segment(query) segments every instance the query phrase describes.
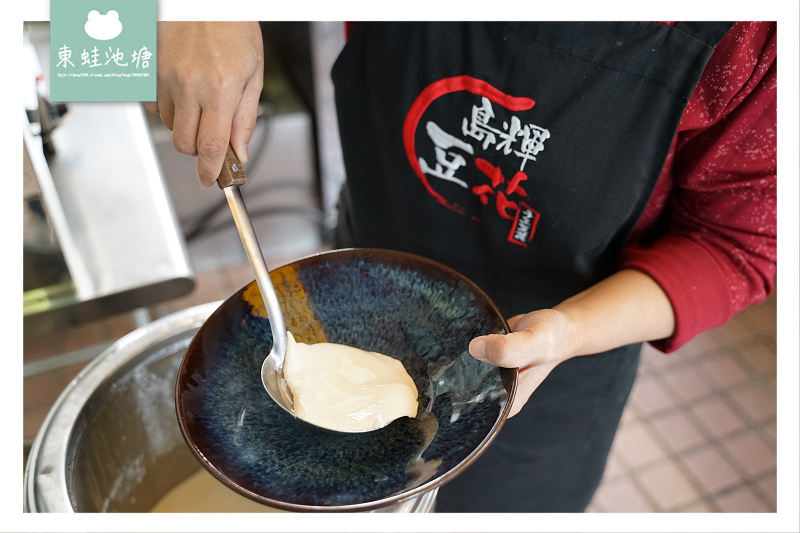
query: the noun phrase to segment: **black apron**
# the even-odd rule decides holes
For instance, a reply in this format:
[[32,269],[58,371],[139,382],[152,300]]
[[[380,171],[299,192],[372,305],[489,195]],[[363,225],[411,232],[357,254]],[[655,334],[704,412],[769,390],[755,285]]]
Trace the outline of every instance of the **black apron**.
[[[732,27],[731,23],[679,23],[675,26],[630,22],[572,23],[357,23],[332,71],[347,177],[340,199],[336,246],[377,247],[407,251],[435,259],[467,275],[489,294],[507,317],[553,306],[613,273],[622,249],[651,196],[684,109],[717,42]],[[509,420],[484,455],[440,491],[437,508],[442,511],[581,511],[587,505],[600,480],[611,442],[637,369],[639,345],[597,355],[574,358],[558,366],[532,396],[521,413]]]

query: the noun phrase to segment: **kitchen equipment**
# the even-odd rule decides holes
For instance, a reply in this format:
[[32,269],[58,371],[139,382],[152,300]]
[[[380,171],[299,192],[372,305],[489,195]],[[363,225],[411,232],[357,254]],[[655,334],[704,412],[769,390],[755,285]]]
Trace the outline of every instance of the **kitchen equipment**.
[[[23,232],[24,277],[23,318],[26,335],[47,335],[58,329],[126,311],[135,310],[189,294],[196,283],[194,273],[144,111],[140,102],[71,102],[55,104],[49,101],[50,32],[48,21],[30,21],[23,24],[22,71],[19,76],[24,104],[22,131],[23,145],[24,213],[28,215]],[[47,240],[38,230],[47,228]]]
[[[152,322],[121,338],[89,364],[67,387],[51,409],[31,448],[24,475],[24,512],[148,512],[166,494],[202,470],[183,438],[176,419],[174,394],[178,368],[189,344],[202,324],[221,302],[216,302],[189,308]],[[386,512],[431,512],[435,501],[435,492],[382,509]],[[207,511],[218,511],[210,501]]]
[[247,256],[255,274],[256,280],[268,312],[268,317],[273,335],[273,345],[261,367],[261,377],[263,385],[272,399],[287,412],[293,414],[293,403],[282,373],[287,344],[287,337],[283,314],[253,227],[244,202],[239,186],[246,184],[246,177],[242,163],[236,155],[231,145],[229,144],[224,163],[217,181],[219,187],[224,191]]
[[268,398],[256,373],[272,346],[271,325],[256,282],[248,285],[227,299],[205,322],[190,345],[179,371],[176,398],[180,427],[193,452],[210,473],[237,492],[268,506],[295,511],[363,511],[396,504],[425,494],[460,473],[488,447],[506,419],[516,388],[518,371],[489,365],[468,354],[468,342],[479,335],[509,332],[508,325],[490,298],[467,278],[437,262],[408,253],[371,249],[348,249],[316,254],[271,271],[270,275],[290,330],[299,343],[333,342],[385,354],[400,360],[417,386],[420,408],[415,418],[401,417],[380,430],[361,433],[342,433],[323,429],[291,416]]

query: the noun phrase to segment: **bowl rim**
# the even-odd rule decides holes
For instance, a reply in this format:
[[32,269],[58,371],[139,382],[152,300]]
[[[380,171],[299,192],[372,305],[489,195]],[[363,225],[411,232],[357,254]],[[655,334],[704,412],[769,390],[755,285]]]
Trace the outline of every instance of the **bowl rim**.
[[[223,311],[224,306],[229,300],[255,283],[254,280],[229,295],[206,319],[196,333],[185,353],[178,370],[175,388],[175,405],[179,428],[189,448],[205,469],[226,486],[245,497],[267,506],[294,512],[359,512],[371,510],[410,500],[438,487],[453,479],[476,460],[494,440],[507,419],[517,391],[519,379],[519,369],[499,367],[504,388],[509,380],[508,401],[489,432],[470,454],[449,471],[418,486],[398,494],[394,494],[372,501],[333,506],[300,504],[272,499],[246,489],[220,471],[202,452],[192,440],[185,425],[185,414],[182,407],[182,394],[181,381],[192,345],[210,320]],[[270,274],[275,271],[303,262],[313,263],[331,255],[397,256],[426,264],[465,283],[471,292],[485,299],[492,311],[500,318],[505,334],[510,333],[510,328],[505,317],[490,296],[474,282],[456,270],[435,260],[409,252],[379,248],[365,248],[351,247],[323,251],[304,256],[270,270]]]

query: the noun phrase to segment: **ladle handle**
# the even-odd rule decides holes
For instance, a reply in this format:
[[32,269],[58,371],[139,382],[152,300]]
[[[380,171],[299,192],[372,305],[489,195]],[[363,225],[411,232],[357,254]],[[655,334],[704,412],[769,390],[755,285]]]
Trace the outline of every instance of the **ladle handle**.
[[247,180],[242,163],[236,155],[232,146],[229,143],[227,150],[223,166],[217,179],[217,183],[220,188],[224,189],[233,185],[245,185]]
[[246,177],[241,164],[229,145],[225,163],[217,182],[225,193],[238,231],[242,241],[246,254],[253,269],[257,283],[267,310],[273,337],[273,348],[276,367],[281,370],[286,349],[287,335],[284,319],[276,291],[273,284],[254,230],[238,185],[246,183]]

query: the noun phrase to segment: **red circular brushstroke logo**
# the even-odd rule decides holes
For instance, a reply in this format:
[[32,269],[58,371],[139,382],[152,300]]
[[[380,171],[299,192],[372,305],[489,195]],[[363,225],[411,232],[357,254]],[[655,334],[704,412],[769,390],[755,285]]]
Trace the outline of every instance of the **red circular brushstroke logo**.
[[525,97],[515,97],[504,93],[486,82],[466,75],[442,79],[427,86],[414,101],[405,119],[403,129],[403,141],[407,157],[412,168],[427,190],[442,205],[461,214],[465,214],[463,208],[454,203],[450,203],[446,198],[434,190],[430,183],[428,178],[422,170],[415,149],[415,135],[420,119],[429,106],[438,98],[447,94],[464,91],[483,97],[511,111],[525,111],[531,109],[535,104],[535,100]]

